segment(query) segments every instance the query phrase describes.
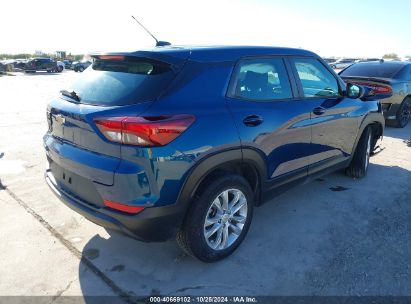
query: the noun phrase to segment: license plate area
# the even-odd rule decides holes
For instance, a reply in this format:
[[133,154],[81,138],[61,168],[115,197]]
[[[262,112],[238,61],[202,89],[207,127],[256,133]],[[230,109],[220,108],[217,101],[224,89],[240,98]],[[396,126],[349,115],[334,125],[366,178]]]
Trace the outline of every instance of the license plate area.
[[100,207],[104,206],[103,200],[97,191],[95,187],[93,182],[60,166],[51,160],[49,160],[49,167],[59,188],[68,193],[78,198],[82,201],[94,207]]

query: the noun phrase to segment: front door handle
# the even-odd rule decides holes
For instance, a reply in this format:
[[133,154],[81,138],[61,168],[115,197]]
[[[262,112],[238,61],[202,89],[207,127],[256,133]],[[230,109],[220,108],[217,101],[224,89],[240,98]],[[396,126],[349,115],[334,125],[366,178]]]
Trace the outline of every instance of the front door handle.
[[326,109],[322,107],[317,107],[313,109],[313,113],[317,115],[321,115],[325,113],[326,111]]
[[259,125],[263,122],[263,118],[261,116],[257,115],[250,115],[246,117],[245,117],[243,121],[243,122],[246,126],[250,126],[250,127]]

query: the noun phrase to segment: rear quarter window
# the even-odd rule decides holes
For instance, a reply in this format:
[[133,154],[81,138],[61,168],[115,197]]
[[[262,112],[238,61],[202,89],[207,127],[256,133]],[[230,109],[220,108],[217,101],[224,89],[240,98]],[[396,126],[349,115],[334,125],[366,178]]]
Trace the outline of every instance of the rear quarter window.
[[70,89],[76,93],[80,98],[82,103],[88,104],[112,106],[133,104],[156,99],[167,87],[174,78],[175,74],[171,67],[166,63],[149,59],[139,58],[127,58],[124,60],[105,60],[95,59],[91,66],[83,72],[77,80],[72,85]]

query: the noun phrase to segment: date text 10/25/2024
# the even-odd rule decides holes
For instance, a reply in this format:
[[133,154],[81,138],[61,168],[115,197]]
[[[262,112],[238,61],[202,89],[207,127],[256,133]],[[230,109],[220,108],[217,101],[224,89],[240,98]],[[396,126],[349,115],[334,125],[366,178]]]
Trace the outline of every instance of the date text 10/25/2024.
[[189,296],[168,296],[164,297],[158,296],[153,296],[149,298],[150,303],[256,303],[258,302],[255,297],[241,296],[225,297],[227,296],[197,296],[193,297]]

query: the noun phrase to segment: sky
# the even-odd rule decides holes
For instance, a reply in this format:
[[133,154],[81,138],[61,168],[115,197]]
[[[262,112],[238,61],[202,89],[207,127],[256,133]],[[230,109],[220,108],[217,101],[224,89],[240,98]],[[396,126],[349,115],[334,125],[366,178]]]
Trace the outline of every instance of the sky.
[[154,40],[137,25],[130,15],[135,15],[159,40],[166,40],[175,45],[265,45],[304,48],[315,52],[324,57],[379,57],[387,53],[396,53],[402,57],[411,54],[410,16],[411,8],[411,1],[405,0],[305,0],[235,0],[174,0],[170,1],[150,0],[115,0],[86,1],[72,0],[58,1],[54,0],[28,1],[1,1],[0,8],[0,53],[33,53],[37,50],[50,53],[60,50],[75,54],[82,54],[95,51],[133,51],[154,45]]

